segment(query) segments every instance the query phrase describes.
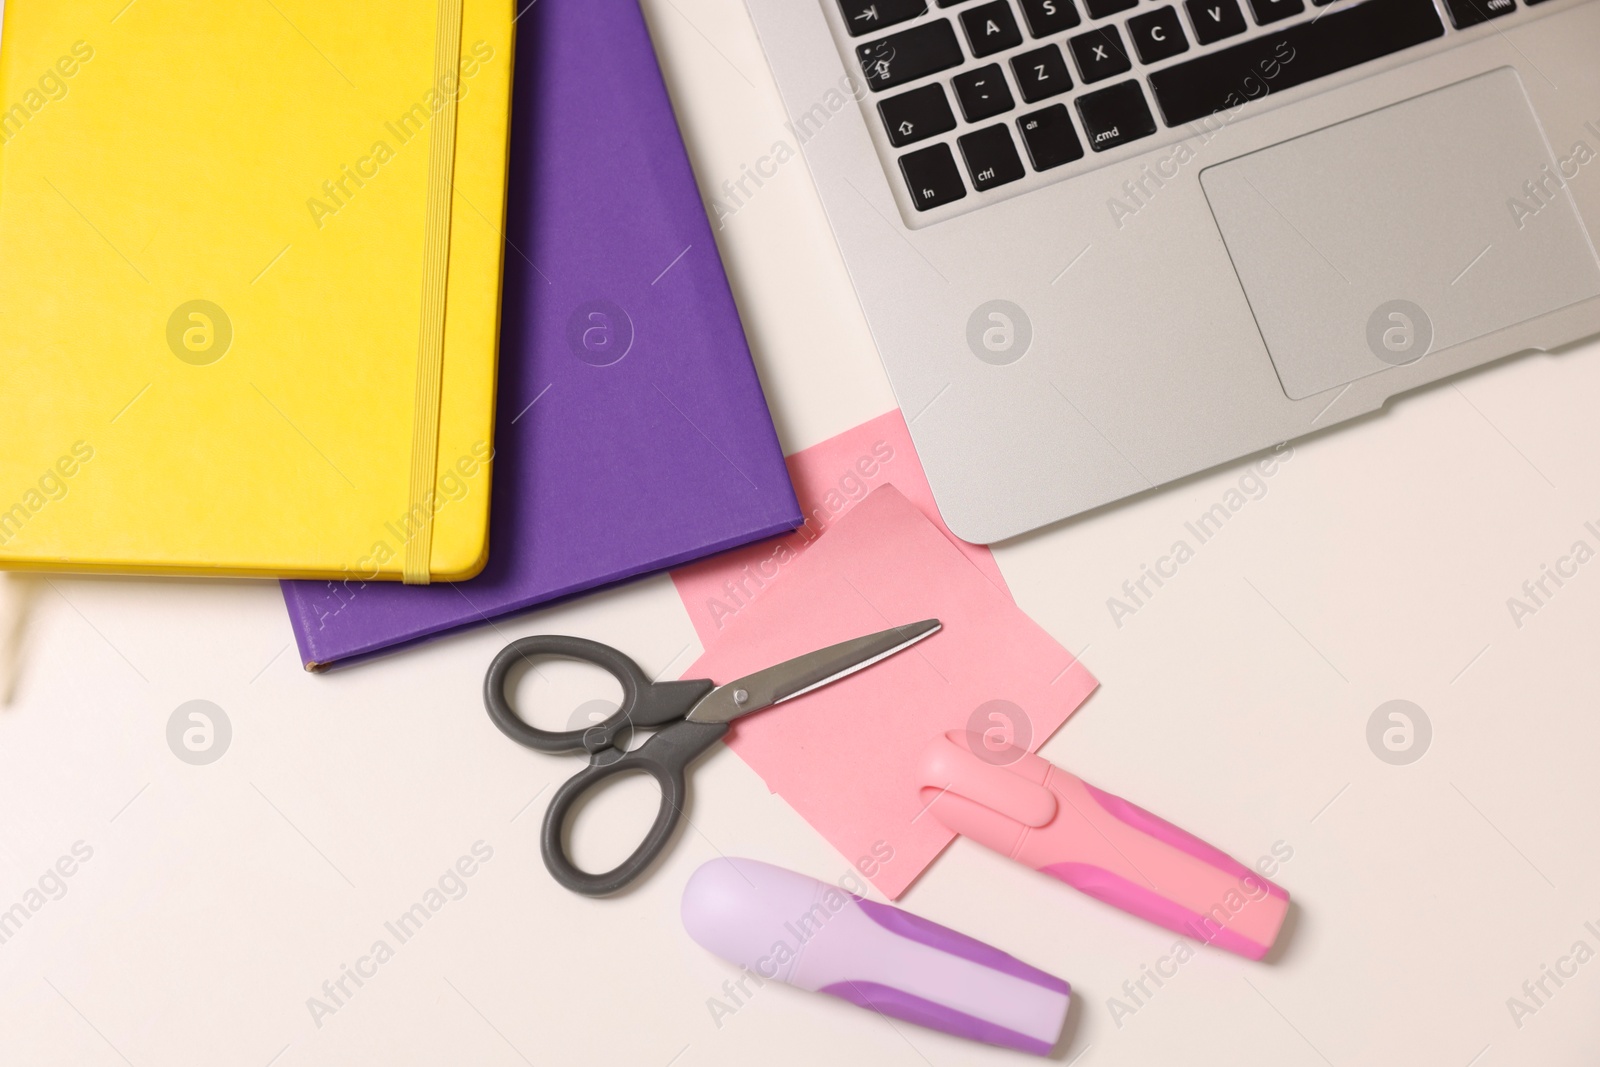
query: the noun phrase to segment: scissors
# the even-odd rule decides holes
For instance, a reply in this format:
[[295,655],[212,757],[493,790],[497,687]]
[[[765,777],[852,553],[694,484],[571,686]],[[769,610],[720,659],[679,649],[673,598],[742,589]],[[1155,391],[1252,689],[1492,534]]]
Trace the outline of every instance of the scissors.
[[[687,796],[685,774],[690,765],[728,732],[732,720],[794,698],[869,667],[938,632],[941,622],[931,619],[834,644],[721,685],[704,679],[652,683],[630,657],[607,645],[571,636],[537,635],[516,640],[494,657],[485,680],[485,703],[491,719],[510,739],[538,751],[555,754],[588,752],[590,765],[569,779],[554,795],[542,824],[541,849],[546,866],[557,881],[570,890],[590,896],[608,895],[628,885],[664,850],[683,812]],[[620,865],[607,872],[591,873],[578,868],[566,853],[563,836],[567,816],[580,797],[614,776],[635,771],[647,772],[661,787],[661,806],[644,840]],[[614,676],[624,690],[620,708],[595,726],[558,732],[532,727],[519,716],[506,697],[506,680],[514,664],[542,657],[564,658],[592,663]],[[626,751],[627,735],[637,727],[655,728],[655,733],[636,750]]]

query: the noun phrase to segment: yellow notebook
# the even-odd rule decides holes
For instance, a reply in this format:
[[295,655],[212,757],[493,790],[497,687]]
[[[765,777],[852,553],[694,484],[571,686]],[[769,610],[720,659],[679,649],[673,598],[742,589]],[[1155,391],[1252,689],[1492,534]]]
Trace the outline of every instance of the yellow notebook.
[[422,582],[470,577],[486,562],[513,37],[510,0],[7,0],[0,48],[0,567],[134,573],[192,573]]

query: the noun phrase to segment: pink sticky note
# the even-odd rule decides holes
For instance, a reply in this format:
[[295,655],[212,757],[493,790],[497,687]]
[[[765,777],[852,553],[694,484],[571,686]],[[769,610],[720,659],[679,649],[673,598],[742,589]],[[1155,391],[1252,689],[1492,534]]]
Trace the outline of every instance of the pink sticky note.
[[703,646],[712,646],[728,622],[764,593],[831,526],[877,488],[892,483],[999,589],[1008,590],[989,548],[961,541],[944,526],[900,410],[896,409],[789,457],[786,462],[806,523],[796,532],[718,555],[673,571],[671,575]]
[[859,673],[774,708],[737,721],[727,744],[889,898],[897,898],[954,836],[936,820],[922,816],[914,765],[929,739],[951,729],[974,729],[1032,752],[1062,724],[1098,683],[1074,657],[1025,614],[894,486],[884,486],[858,503],[731,620],[707,652],[684,675],[725,681],[842,640],[933,617],[944,623],[941,632]]

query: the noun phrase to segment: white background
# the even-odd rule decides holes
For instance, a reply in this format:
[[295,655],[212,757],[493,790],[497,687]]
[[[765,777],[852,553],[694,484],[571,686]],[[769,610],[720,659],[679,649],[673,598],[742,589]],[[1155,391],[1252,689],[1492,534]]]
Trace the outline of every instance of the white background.
[[[1104,684],[1043,754],[1251,862],[1281,841],[1294,850],[1278,876],[1298,905],[1282,958],[1262,965],[1204,948],[1134,1012],[1114,1019],[1108,1000],[1172,949],[1173,937],[959,841],[901,903],[1069,979],[1078,997],[1059,1062],[1111,1065],[1592,1064],[1600,1060],[1600,962],[1589,961],[1518,1027],[1506,1002],[1581,939],[1600,952],[1600,881],[1595,654],[1600,561],[1589,563],[1519,629],[1506,600],[1600,522],[1595,413],[1600,403],[1600,347],[1555,356],[1522,358],[1402,401],[1383,414],[1299,444],[1255,499],[1119,629],[1105,603],[1241,478],[1240,464],[1001,548],[997,556],[1020,605],[1086,662]],[[590,901],[558,889],[540,865],[536,835],[548,788],[577,767],[509,744],[482,713],[479,683],[490,657],[511,637],[545,630],[597,637],[631,652],[649,672],[680,673],[700,649],[669,580],[660,576],[326,677],[301,672],[274,583],[55,579],[14,583],[31,598],[21,678],[0,723],[0,908],[8,907],[79,840],[94,853],[0,952],[0,1064],[608,1064],[1023,1063],[1023,1058],[881,1018],[828,998],[770,985],[717,1026],[707,1005],[734,971],[687,939],[676,913],[690,871],[716,854],[753,856],[833,879],[848,866],[730,752],[700,764],[690,830],[647,883],[615,900]],[[719,238],[786,451],[804,447],[889,409],[893,402],[801,161],[792,161],[720,230]],[[706,195],[790,136],[741,0],[646,0],[645,6]],[[306,1004],[398,916],[480,839],[495,850],[467,887],[319,1028]],[[1391,698],[1416,702],[1434,726],[1430,751],[1409,767],[1382,763],[1366,745],[1367,718]],[[233,723],[231,748],[210,767],[180,763],[165,741],[169,715],[192,698],[216,702]],[[579,826],[620,856],[644,811],[642,794],[603,806]],[[561,674],[537,697],[564,711],[579,703],[583,678]]]

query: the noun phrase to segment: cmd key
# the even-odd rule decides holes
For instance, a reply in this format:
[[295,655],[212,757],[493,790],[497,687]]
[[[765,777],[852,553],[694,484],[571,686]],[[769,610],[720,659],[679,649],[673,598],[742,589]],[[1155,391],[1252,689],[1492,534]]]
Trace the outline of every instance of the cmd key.
[[1138,81],[1130,80],[1077,98],[1077,105],[1090,146],[1097,153],[1152,134],[1156,131],[1156,125],[1144,100]]

